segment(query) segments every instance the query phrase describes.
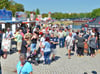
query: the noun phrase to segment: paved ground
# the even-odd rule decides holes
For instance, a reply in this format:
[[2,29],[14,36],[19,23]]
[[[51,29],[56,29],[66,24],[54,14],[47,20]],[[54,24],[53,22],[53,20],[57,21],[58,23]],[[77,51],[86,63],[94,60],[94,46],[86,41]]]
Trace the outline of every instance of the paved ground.
[[[45,65],[41,64],[38,66],[33,65],[34,72],[32,73],[35,74],[84,74],[86,72],[88,74],[100,74],[100,54],[97,54],[96,57],[93,58],[88,56],[80,57],[75,56],[77,55],[72,55],[71,59],[68,59],[67,54],[66,56],[67,51],[64,47],[63,49],[58,48],[57,51],[57,59],[56,61],[51,63],[51,65]],[[18,58],[19,55],[15,53],[11,55],[8,55],[8,57],[5,61],[3,58],[1,61],[2,66],[3,74],[17,74],[12,71],[16,69],[16,65],[19,59]]]

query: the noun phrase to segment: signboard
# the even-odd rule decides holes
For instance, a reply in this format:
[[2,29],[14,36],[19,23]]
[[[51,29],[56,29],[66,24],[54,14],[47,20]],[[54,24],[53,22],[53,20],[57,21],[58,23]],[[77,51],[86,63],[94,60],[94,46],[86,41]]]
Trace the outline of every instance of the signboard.
[[4,7],[4,9],[1,9],[0,12],[0,20],[12,20],[12,12],[11,11],[7,11]]
[[10,51],[11,45],[11,40],[5,39],[3,39],[2,42],[2,50],[5,49],[8,51]]
[[25,21],[27,20],[27,14],[24,12],[16,12],[16,20],[20,20]]

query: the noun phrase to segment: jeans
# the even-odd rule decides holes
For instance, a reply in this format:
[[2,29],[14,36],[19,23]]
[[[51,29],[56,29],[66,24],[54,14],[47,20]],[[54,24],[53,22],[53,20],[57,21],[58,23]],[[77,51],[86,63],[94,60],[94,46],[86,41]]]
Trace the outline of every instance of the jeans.
[[31,46],[31,50],[33,53],[35,49],[36,51],[36,43],[32,43]]
[[61,48],[62,47],[63,49],[64,45],[64,38],[59,38],[59,47]]
[[50,62],[50,53],[52,52],[44,52],[44,57],[45,61],[44,59],[45,63],[46,64],[50,64],[51,60]]

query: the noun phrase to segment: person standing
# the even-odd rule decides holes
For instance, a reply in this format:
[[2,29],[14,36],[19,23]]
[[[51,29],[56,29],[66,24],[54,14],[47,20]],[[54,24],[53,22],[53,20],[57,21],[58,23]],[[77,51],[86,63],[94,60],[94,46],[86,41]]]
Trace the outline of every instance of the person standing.
[[42,55],[41,60],[44,60],[44,48],[41,47],[42,45],[45,41],[45,34],[42,34],[42,36],[40,40],[40,45],[39,46],[41,50]]
[[20,35],[21,35],[23,40],[24,40],[24,34],[22,28],[19,29]]
[[55,35],[52,33],[50,39],[50,43],[51,51],[53,55],[52,57],[52,61],[56,60],[55,59],[56,51],[56,46],[58,43],[58,38],[53,36]]
[[85,39],[81,36],[84,34],[80,33],[79,36],[80,37],[77,37],[76,41],[77,39],[77,49],[78,47],[77,52],[79,56],[83,56],[84,54],[84,45]]
[[11,38],[11,39],[16,38],[17,40],[17,49],[20,54],[22,42],[22,36],[19,31],[17,36],[16,34],[16,36]]
[[7,32],[5,34],[5,38],[8,39],[12,37],[13,35],[11,30],[10,32],[10,28],[7,28]]
[[61,29],[60,29],[58,33],[59,41],[59,47],[62,48],[64,47],[64,35]]
[[30,32],[30,29],[28,27],[27,32],[24,36],[25,39],[27,39],[27,43],[30,47],[32,35]]
[[36,52],[36,46],[38,38],[38,34],[37,36],[36,32],[33,32],[33,35],[31,39],[31,52],[34,53]]
[[45,58],[44,63],[45,64],[50,64],[51,63],[50,60],[51,49],[50,48],[50,40],[47,36],[44,43],[43,41],[42,48],[44,48],[44,60]]
[[26,56],[27,54],[26,55],[28,47],[27,41],[27,38],[22,41],[21,49],[21,53],[25,54]]
[[72,35],[71,31],[67,37],[66,36],[65,43],[66,48],[67,46],[68,52],[68,58],[70,59],[71,58],[70,54],[71,54],[72,47],[73,49],[73,42]]
[[63,31],[64,37],[64,43],[66,38],[67,32],[66,34],[67,30],[68,29],[64,29]]
[[94,33],[92,33],[92,35],[89,41],[89,44],[91,57],[94,57],[95,56],[95,52],[96,46],[97,41]]

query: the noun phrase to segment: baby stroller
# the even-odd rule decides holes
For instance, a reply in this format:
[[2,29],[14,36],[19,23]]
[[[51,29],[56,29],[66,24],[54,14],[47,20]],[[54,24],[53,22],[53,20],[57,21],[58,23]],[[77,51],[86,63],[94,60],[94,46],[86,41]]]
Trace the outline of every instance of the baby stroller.
[[[35,65],[38,65],[40,63],[40,59],[42,55],[40,51],[40,48],[38,48],[38,50],[36,51],[36,53],[32,53],[31,51],[30,56],[27,57],[27,61],[31,62],[31,63],[34,63]],[[29,60],[30,60],[30,61]]]

